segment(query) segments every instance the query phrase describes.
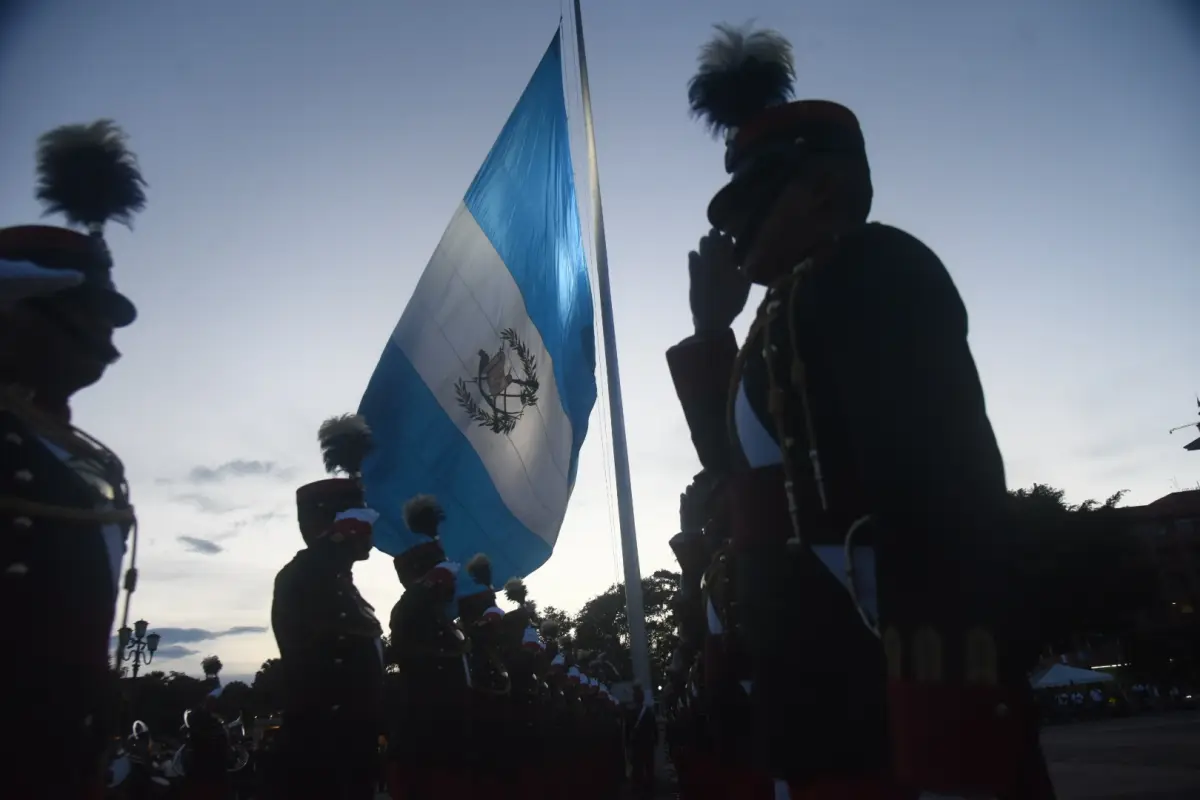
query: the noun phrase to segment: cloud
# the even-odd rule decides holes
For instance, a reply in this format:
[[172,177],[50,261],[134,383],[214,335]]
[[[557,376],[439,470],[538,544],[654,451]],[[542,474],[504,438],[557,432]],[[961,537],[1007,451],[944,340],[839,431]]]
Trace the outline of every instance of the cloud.
[[205,494],[193,493],[174,495],[171,501],[192,505],[199,511],[203,513],[220,514],[236,510],[238,507]]
[[[159,634],[164,646],[159,648],[159,652],[181,644],[192,644],[235,635],[266,633],[269,629],[265,626],[235,626],[224,630],[214,630],[194,628],[151,627],[150,632]],[[117,637],[113,636],[111,640],[112,645],[116,645]],[[190,651],[182,655],[192,654],[197,651]]]
[[212,540],[190,536],[178,536],[177,540],[185,545],[190,553],[191,552],[207,555],[213,555],[221,552],[224,548]]
[[200,651],[195,650],[179,645],[168,645],[159,647],[154,654],[155,660],[166,660],[182,658],[199,654]]
[[236,459],[214,467],[199,465],[192,468],[187,475],[187,481],[196,484],[216,483],[231,479],[248,477],[267,476],[285,479],[291,475],[292,470],[282,467],[271,461]]
[[279,519],[285,519],[288,515],[278,511],[271,511],[254,514],[250,517],[233,521],[228,532],[216,538],[222,538],[235,535],[242,530],[248,527],[267,523]]

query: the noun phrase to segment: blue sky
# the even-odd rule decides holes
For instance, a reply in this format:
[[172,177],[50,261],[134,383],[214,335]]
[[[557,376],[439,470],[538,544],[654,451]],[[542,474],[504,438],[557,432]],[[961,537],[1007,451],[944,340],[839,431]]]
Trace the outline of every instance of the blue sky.
[[[250,674],[275,648],[266,626],[273,573],[299,548],[291,492],[321,472],[314,431],[323,417],[355,408],[379,353],[447,222],[553,34],[561,6],[552,0],[331,3],[317,0],[114,0],[101,4],[38,0],[0,20],[0,222],[35,221],[32,144],[51,126],[110,115],[130,132],[150,183],[150,204],[134,232],[112,231],[119,285],[140,305],[141,320],[118,336],[124,359],[77,401],[77,421],[124,456],[146,544],[134,612],[162,628],[186,629],[168,666],[197,671],[200,657],[217,652],[231,674]],[[755,18],[790,35],[797,49],[800,94],[838,100],[855,109],[864,124],[876,188],[875,218],[906,228],[937,250],[954,275],[971,313],[971,338],[1013,487],[1049,481],[1077,500],[1128,488],[1137,503],[1200,480],[1200,456],[1181,451],[1187,433],[1165,434],[1195,416],[1199,226],[1200,124],[1200,29],[1181,3],[1065,0],[998,3],[735,0],[605,0],[584,5],[643,570],[672,564],[666,541],[677,529],[678,495],[697,468],[662,353],[688,331],[686,255],[706,229],[704,206],[723,179],[722,149],[686,116],[685,85],[711,23]],[[574,608],[619,575],[600,424],[595,418],[557,554],[529,583],[540,602]],[[389,559],[377,557],[358,568],[359,583],[384,616],[399,593]]]

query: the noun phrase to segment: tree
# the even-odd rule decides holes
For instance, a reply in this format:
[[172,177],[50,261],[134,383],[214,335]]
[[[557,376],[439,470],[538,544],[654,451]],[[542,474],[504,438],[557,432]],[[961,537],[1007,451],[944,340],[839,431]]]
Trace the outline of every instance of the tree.
[[1116,492],[1102,503],[1090,499],[1074,506],[1065,501],[1065,491],[1041,483],[1011,492],[1012,549],[1019,566],[1016,574],[1024,581],[1034,615],[1031,620],[1040,643],[1064,650],[1071,648],[1080,636],[1125,636],[1133,630],[1139,613],[1151,604],[1156,593],[1156,575],[1148,549],[1138,537],[1119,505],[1126,492]]
[[173,736],[181,726],[184,712],[201,702],[209,689],[201,679],[179,672],[152,671],[144,674],[135,679],[127,679],[126,685],[132,688],[132,706],[133,719],[140,719],[148,725],[151,731],[160,735]]
[[219,674],[223,667],[223,665],[219,657],[215,655],[211,655],[202,660],[201,665],[203,671],[206,678],[218,678]]
[[244,712],[248,714],[255,713],[254,701],[255,697],[253,689],[242,681],[235,680],[225,685],[223,691],[217,701],[218,712],[228,720],[236,718],[238,714]]
[[[612,674],[607,680],[629,680],[633,673],[629,642],[629,634],[624,583],[618,583],[586,603],[564,629],[572,629],[577,652],[589,652],[611,665]],[[669,603],[679,586],[680,574],[667,570],[659,570],[642,580],[644,609],[653,680],[656,686],[662,684],[673,650],[677,643]],[[548,618],[551,611],[562,613],[548,607],[544,615]]]
[[574,629],[575,621],[571,615],[553,606],[547,606],[539,612],[543,624],[551,623],[557,626],[559,635],[562,636],[571,635]]
[[263,662],[255,677],[252,687],[253,693],[253,705],[257,713],[272,714],[280,709],[284,700],[284,679],[281,658],[270,658]]

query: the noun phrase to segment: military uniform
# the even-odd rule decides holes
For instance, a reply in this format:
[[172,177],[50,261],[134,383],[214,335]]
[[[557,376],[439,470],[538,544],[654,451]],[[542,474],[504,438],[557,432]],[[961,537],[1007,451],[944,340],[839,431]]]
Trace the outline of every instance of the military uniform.
[[468,754],[473,775],[473,790],[476,797],[508,796],[514,792],[517,776],[516,763],[507,758],[508,737],[511,727],[512,681],[503,657],[503,611],[496,605],[497,597],[493,586],[490,560],[482,554],[470,559],[465,568],[470,580],[458,598],[459,620],[470,644],[467,656],[471,679],[470,706],[471,725]]
[[[967,341],[966,311],[944,266],[924,244],[894,227],[864,223],[806,232],[793,249],[808,252],[789,270],[773,276],[746,342],[739,348],[730,330],[703,330],[668,351],[670,370],[703,466],[725,480],[739,630],[752,673],[755,752],[773,776],[787,779],[800,797],[907,797],[918,791],[1038,798],[1053,796],[1041,776],[1035,717],[1014,617],[1021,604],[1003,566],[1004,471]],[[694,110],[727,135],[726,168],[734,178],[710,204],[709,219],[718,230],[741,229],[740,255],[791,180],[799,180],[813,157],[834,154],[866,173],[865,148],[857,120],[846,107],[822,101],[791,102],[791,48],[775,33],[729,35],[726,28],[690,88]],[[729,104],[729,94],[763,99],[761,106]]]
[[[18,732],[0,756],[0,796],[99,797],[108,738],[115,733],[118,699],[116,677],[110,667],[109,648],[124,552],[135,521],[122,462],[108,448],[70,424],[69,397],[99,374],[78,382],[71,374],[58,374],[54,386],[44,385],[65,354],[41,351],[42,338],[31,341],[3,342],[10,360],[41,359],[37,371],[8,362],[0,379],[0,525],[7,529],[0,543],[0,607],[7,630],[21,633],[11,647],[27,649],[32,656],[9,655],[0,667],[0,683],[19,688],[5,704],[0,720],[6,730]],[[144,205],[143,182],[119,129],[107,121],[87,126],[66,126],[41,137],[38,195],[48,209],[89,232],[39,225],[0,228],[0,311],[36,318],[91,362],[109,364],[117,357],[109,335],[98,331],[132,324],[137,313],[130,301],[116,291],[111,278],[113,260],[102,235],[106,220],[126,221]],[[44,763],[45,753],[54,753],[55,769],[30,769],[31,764]],[[103,321],[97,331],[83,323],[93,319]],[[133,568],[126,588],[133,589]],[[6,328],[4,336],[22,335]]]
[[546,648],[539,631],[534,625],[537,620],[535,606],[529,601],[527,588],[521,579],[513,578],[505,583],[504,592],[506,598],[517,604],[517,608],[504,615],[501,621],[501,656],[507,669],[511,685],[505,731],[497,732],[507,770],[511,772],[509,795],[513,797],[537,797],[545,785],[545,775],[541,757],[546,749],[546,713],[543,680],[547,669]]
[[382,710],[383,664],[382,629],[372,607],[355,588],[351,572],[354,561],[366,557],[370,547],[370,525],[378,515],[366,507],[358,474],[370,435],[359,418],[343,417],[322,425],[322,443],[328,468],[345,470],[350,477],[323,480],[300,487],[297,498],[300,527],[307,544],[276,576],[271,624],[280,650],[285,689],[281,738],[280,797],[358,800],[373,797],[378,774],[377,741],[383,729]]
[[467,748],[470,679],[466,659],[466,637],[455,623],[453,609],[460,564],[448,561],[438,538],[438,527],[445,515],[433,497],[419,496],[409,500],[404,509],[405,522],[412,532],[425,537],[393,559],[404,592],[390,614],[392,660],[397,664],[399,686],[394,705],[387,710],[391,731],[386,754],[389,790],[396,800],[419,800],[428,796],[453,800],[471,797],[470,777],[460,754]]
[[185,741],[182,760],[183,774],[180,796],[184,800],[229,800],[233,795],[233,784],[231,772],[235,766],[234,752],[225,724],[216,711],[216,704],[224,688],[219,685],[207,695],[203,704],[186,712],[183,732]]

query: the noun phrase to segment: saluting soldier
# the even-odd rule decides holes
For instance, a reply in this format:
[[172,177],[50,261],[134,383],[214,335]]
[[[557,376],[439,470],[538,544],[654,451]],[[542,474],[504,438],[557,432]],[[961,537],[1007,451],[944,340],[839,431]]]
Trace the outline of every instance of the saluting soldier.
[[[130,325],[137,315],[133,304],[115,289],[111,276],[113,260],[103,237],[106,222],[128,223],[145,206],[144,181],[122,130],[107,119],[90,124],[60,127],[39,140],[37,196],[48,213],[61,213],[72,228],[34,225],[0,228],[0,524],[7,528],[0,545],[0,606],[8,631],[21,631],[21,646],[28,646],[37,658],[0,658],[0,683],[20,689],[9,696],[0,715],[5,730],[19,732],[0,752],[0,797],[98,797],[102,790],[105,749],[115,729],[116,687],[108,656],[123,555],[135,521],[122,464],[113,451],[72,425],[70,401],[77,392],[97,382],[120,356],[113,342],[114,330]],[[49,753],[54,754],[55,769],[32,769]]]
[[[777,33],[719,26],[718,36],[701,50],[700,69],[688,87],[692,111],[725,140],[725,168],[732,178],[707,207],[712,231],[689,258],[694,334],[668,352],[670,368],[702,465],[726,480],[740,633],[753,672],[752,699],[760,755],[773,777],[787,779],[797,797],[906,797],[918,791],[1035,799],[1052,796],[1038,752],[1036,715],[1025,674],[1035,654],[1021,643],[1020,586],[1010,579],[1003,548],[1006,489],[1003,465],[967,340],[967,315],[953,282],[933,251],[895,227],[867,222],[873,191],[863,135],[855,114],[835,102],[793,99],[794,69],[790,44]],[[741,349],[729,327],[744,305],[752,283],[768,288]]]
[[371,447],[371,433],[365,421],[355,414],[328,419],[320,428],[319,438],[327,471],[346,475],[306,484],[297,490],[299,526],[306,546],[279,572],[275,583],[272,622],[281,657],[285,688],[282,748],[281,797],[355,800],[373,797],[377,776],[377,741],[383,729],[382,708],[383,659],[380,623],[352,580],[353,564],[368,558],[372,545],[372,526],[379,514],[366,506],[360,477],[362,462]]

